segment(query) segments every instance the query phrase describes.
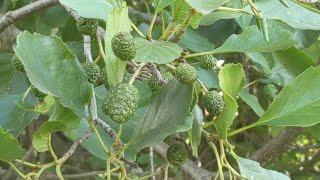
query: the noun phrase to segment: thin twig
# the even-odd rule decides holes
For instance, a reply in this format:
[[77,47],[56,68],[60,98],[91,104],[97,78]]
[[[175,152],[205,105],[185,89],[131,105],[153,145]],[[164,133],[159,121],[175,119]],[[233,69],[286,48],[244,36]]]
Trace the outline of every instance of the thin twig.
[[190,9],[186,17],[185,18],[184,22],[183,22],[175,34],[172,38],[173,43],[174,42],[177,42],[181,40],[183,34],[185,33],[186,29],[186,28],[189,24],[191,17],[197,12],[193,9]]
[[83,35],[83,43],[84,51],[84,55],[88,61],[88,62],[93,63],[93,60],[91,50],[91,37],[88,35]]
[[131,23],[132,28],[136,31],[137,34],[143,38],[147,38],[146,37],[134,23]]
[[155,79],[159,85],[162,85],[166,83],[166,82],[162,76],[156,65],[152,63],[149,63],[148,66],[152,74],[155,78]]
[[52,134],[49,134],[47,142],[47,144],[49,151],[55,162],[57,162],[58,159],[54,151],[53,150],[51,143],[52,136],[50,135]]
[[69,149],[63,156],[63,157],[58,160],[59,162],[62,161],[64,162],[65,161],[72,155],[74,154],[79,145],[83,143],[86,140],[92,135],[92,130],[90,129],[88,130],[77,140],[71,145]]
[[99,125],[112,139],[116,139],[117,134],[115,130],[114,130],[105,122],[101,119],[99,118],[93,120],[94,123]]
[[88,172],[76,174],[67,174],[63,176],[67,179],[79,179],[88,178],[93,176],[97,176],[104,173],[104,171],[91,171],[93,172]]
[[[154,167],[153,152],[153,148],[151,145],[149,148],[149,153],[150,167],[151,173],[155,173]],[[151,177],[152,180],[156,180],[156,177],[154,176]]]
[[9,164],[17,173],[21,178],[26,179],[26,177],[14,164],[10,162]]
[[164,167],[164,180],[167,180],[168,178],[168,173],[170,165],[170,163],[166,163],[168,164]]
[[224,180],[224,174],[222,169],[222,165],[220,160],[220,156],[216,146],[214,143],[210,142],[208,142],[209,145],[213,150],[217,161],[215,162],[217,162],[219,175],[221,180]]
[[135,80],[139,75],[142,69],[146,64],[147,63],[140,63],[138,68],[137,68],[132,76],[132,77],[129,82],[129,84],[133,84],[133,83]]

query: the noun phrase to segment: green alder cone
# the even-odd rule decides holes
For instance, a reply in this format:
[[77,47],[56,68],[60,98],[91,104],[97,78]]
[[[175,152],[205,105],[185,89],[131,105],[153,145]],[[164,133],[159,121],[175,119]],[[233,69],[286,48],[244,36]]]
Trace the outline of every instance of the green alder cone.
[[31,89],[30,90],[32,94],[36,97],[40,99],[42,99],[47,95],[43,93],[42,92],[32,85],[31,84]]
[[128,61],[133,59],[134,58],[136,54],[137,46],[135,39],[133,37],[130,33],[122,32],[120,32],[113,37],[111,42],[112,46],[112,49],[115,55],[116,56],[120,59],[124,61]]
[[222,97],[218,94],[218,92],[213,90],[213,91],[208,92],[205,96],[203,102],[206,109],[211,115],[216,116],[220,115],[223,110],[224,106],[224,101]]
[[[153,75],[149,80],[148,83],[149,87],[153,93],[155,93],[160,89],[161,85],[159,84],[158,83]],[[175,77],[169,72],[165,72],[162,76],[165,81],[167,82],[173,79]]]
[[111,117],[112,120],[120,124],[125,122],[133,115],[137,108],[138,107],[139,95],[138,89],[134,86],[126,83],[124,84],[119,84],[111,89],[108,94],[104,102],[104,105],[103,112]]
[[174,166],[180,166],[186,161],[188,157],[188,153],[184,144],[172,144],[174,145],[170,145],[167,151],[167,160]]
[[217,59],[212,55],[204,55],[200,57],[199,56],[198,60],[200,64],[200,65],[203,69],[210,70],[214,69],[216,65],[217,61]]
[[86,35],[94,36],[96,33],[98,26],[98,20],[93,18],[80,18],[76,23],[77,28],[80,33]]
[[83,64],[83,68],[88,77],[88,81],[91,83],[97,82],[96,81],[100,75],[100,67],[97,65],[93,63],[90,63],[86,62]]
[[265,94],[269,97],[273,99],[274,98],[277,96],[278,92],[278,91],[277,87],[273,84],[269,83],[271,84],[266,84],[263,88],[263,90],[264,94]]
[[11,60],[11,64],[18,70],[22,72],[26,71],[25,70],[23,65],[21,61],[17,55],[13,55],[15,56],[12,56]]
[[185,63],[182,63],[178,65],[174,73],[174,75],[178,81],[179,80],[182,83],[189,85],[191,85],[197,80],[198,76],[196,71],[194,67],[190,65]]

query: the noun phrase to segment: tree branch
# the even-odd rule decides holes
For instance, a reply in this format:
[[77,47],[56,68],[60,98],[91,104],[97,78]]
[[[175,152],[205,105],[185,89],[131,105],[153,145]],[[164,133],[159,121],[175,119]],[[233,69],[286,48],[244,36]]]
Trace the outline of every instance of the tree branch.
[[35,13],[41,10],[58,4],[58,0],[39,0],[34,2],[20,8],[16,10],[7,12],[0,20],[0,32],[4,31],[4,30],[16,21],[20,20],[27,16],[28,15]]
[[64,161],[68,159],[72,154],[74,154],[79,145],[81,144],[91,136],[92,132],[92,130],[90,129],[86,131],[82,136],[83,137],[81,137],[72,144],[69,149],[64,155],[62,155],[64,156],[57,161],[62,161],[60,160]]
[[[54,6],[58,4],[59,4],[58,0],[39,0],[34,2],[20,8],[16,10],[7,12],[0,20],[0,32],[4,31],[4,30],[16,21],[20,20],[31,14],[38,12],[46,8]],[[129,15],[130,17],[134,17],[146,23],[150,23],[152,21],[152,17],[149,15],[145,13],[140,12],[133,9],[129,9]],[[76,18],[77,16],[73,11],[65,7],[68,12],[74,17]],[[161,18],[157,17],[155,21],[155,24],[162,24]]]
[[285,129],[279,134],[279,135],[271,139],[260,149],[254,153],[251,157],[251,159],[259,162],[262,164],[268,163],[271,160],[278,157],[284,152],[288,151],[292,143],[302,132],[302,128],[298,127],[289,127]]
[[111,138],[115,140],[117,134],[115,130],[113,130],[106,122],[105,123],[102,119],[98,118],[93,120],[95,124],[97,124],[102,127],[102,128]]

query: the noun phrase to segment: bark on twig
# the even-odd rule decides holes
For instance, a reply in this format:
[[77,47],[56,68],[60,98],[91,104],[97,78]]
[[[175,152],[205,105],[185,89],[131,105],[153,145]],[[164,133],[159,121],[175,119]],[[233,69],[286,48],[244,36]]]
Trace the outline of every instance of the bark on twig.
[[[16,10],[7,12],[0,20],[0,33],[16,21],[20,20],[31,14],[38,12],[46,8],[48,8],[56,5],[59,4],[59,0],[39,0],[34,2],[20,8]],[[129,9],[129,15],[138,19],[146,23],[150,23],[152,19],[153,18],[149,15],[145,13],[140,12],[133,9]],[[67,11],[68,11],[70,15],[77,19],[79,17],[78,16],[75,12],[70,9],[65,7]],[[162,22],[160,17],[157,17],[155,23],[156,24],[161,24]]]
[[79,145],[81,144],[91,136],[92,132],[91,128],[90,130],[87,130],[82,137],[81,137],[72,144],[69,149],[63,156],[64,159],[68,159],[72,154],[74,154]]
[[0,33],[16,21],[20,20],[27,16],[28,15],[38,12],[43,9],[56,5],[57,5],[58,1],[59,0],[39,0],[34,2],[20,8],[16,10],[7,12],[0,20]]
[[152,74],[155,78],[158,84],[161,85],[165,84],[166,82],[162,76],[159,70],[158,70],[156,65],[152,63],[148,63],[150,64],[148,66]]
[[302,128],[298,127],[289,127],[285,129],[284,129],[279,135],[271,139],[260,149],[254,153],[251,157],[251,159],[259,162],[263,164],[267,163],[273,159],[279,157],[282,153],[287,151],[289,150],[292,143],[302,132]]
[[[153,148],[151,145],[149,148],[149,153],[150,165],[151,173],[155,173],[154,167],[154,163],[153,156],[154,158],[153,153]],[[154,176],[151,177],[152,180],[156,180],[156,177]]]

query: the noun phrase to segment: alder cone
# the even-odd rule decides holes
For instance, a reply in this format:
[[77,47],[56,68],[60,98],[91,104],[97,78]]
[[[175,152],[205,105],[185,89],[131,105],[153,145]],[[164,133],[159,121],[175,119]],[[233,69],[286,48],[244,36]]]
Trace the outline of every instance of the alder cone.
[[91,83],[97,82],[96,81],[100,75],[100,67],[97,65],[93,63],[90,63],[86,62],[83,64],[83,68],[88,77],[88,81]]
[[194,67],[190,65],[185,63],[182,63],[178,65],[174,73],[174,75],[177,79],[179,81],[182,83],[189,85],[191,85],[197,80],[198,76],[196,71]]
[[126,122],[133,115],[136,110],[138,106],[139,98],[139,94],[138,89],[134,86],[126,83],[124,84],[119,84],[111,89],[108,94],[104,102],[104,105],[103,112],[111,117],[112,120],[120,124]]
[[97,32],[98,24],[98,20],[93,18],[80,18],[76,23],[77,28],[80,33],[86,35],[95,36],[96,32]]
[[115,55],[116,56],[120,59],[124,61],[128,61],[134,59],[134,58],[136,54],[137,45],[135,39],[129,34],[131,33],[121,32],[120,32],[113,37],[111,41],[112,47],[112,49]]
[[31,89],[30,90],[32,94],[36,97],[40,99],[42,99],[47,95],[43,93],[35,87],[36,86],[31,85]]
[[11,64],[18,70],[22,72],[26,71],[25,70],[23,65],[21,61],[17,55],[13,55],[15,56],[12,56],[11,60]]
[[218,94],[218,92],[213,90],[209,92],[205,95],[203,103],[204,103],[204,106],[208,112],[214,116],[219,116],[223,110],[224,106],[224,101],[222,97]]
[[175,166],[179,166],[183,164],[187,159],[188,155],[188,153],[184,144],[179,143],[177,144],[170,145],[167,151],[167,159],[171,164]]
[[211,70],[215,68],[217,60],[213,55],[202,55],[204,56],[200,56],[198,59],[199,62],[201,67],[204,69],[209,70]]

